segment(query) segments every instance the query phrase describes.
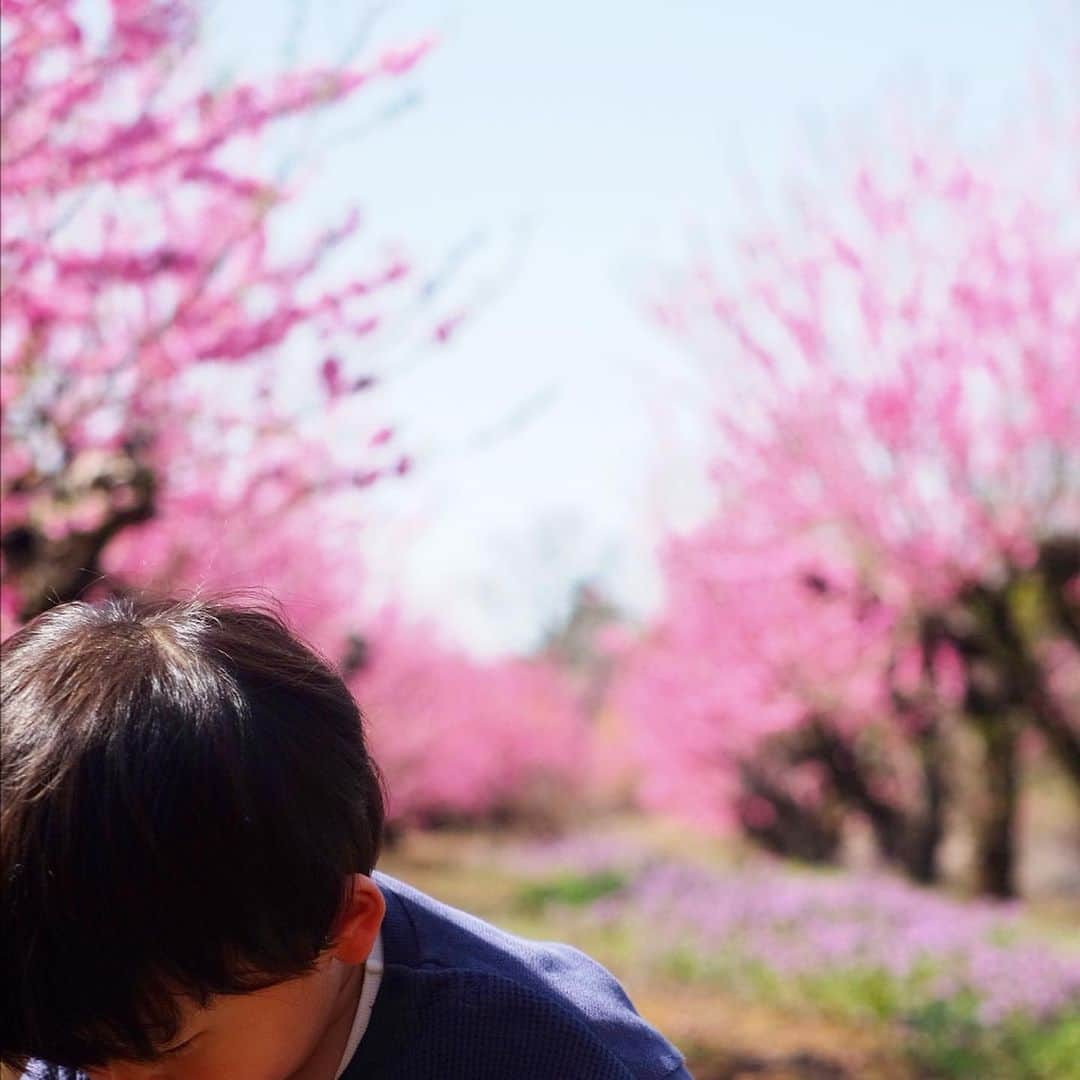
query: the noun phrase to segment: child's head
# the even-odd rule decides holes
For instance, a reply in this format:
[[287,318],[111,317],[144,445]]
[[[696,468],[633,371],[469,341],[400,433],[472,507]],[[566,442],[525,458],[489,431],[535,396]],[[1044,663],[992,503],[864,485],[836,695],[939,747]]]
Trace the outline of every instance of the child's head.
[[[384,808],[379,772],[367,754],[358,707],[335,672],[268,611],[200,601],[142,603],[123,599],[98,606],[68,604],[42,615],[3,644],[2,737],[3,1008],[1,1054],[11,1064],[31,1055],[60,1064],[113,1067],[117,1076],[284,1076],[302,1062],[331,1020],[344,980],[370,948],[383,913],[381,894],[369,877],[378,856]],[[161,1056],[193,1034],[200,1036],[176,1055]]]

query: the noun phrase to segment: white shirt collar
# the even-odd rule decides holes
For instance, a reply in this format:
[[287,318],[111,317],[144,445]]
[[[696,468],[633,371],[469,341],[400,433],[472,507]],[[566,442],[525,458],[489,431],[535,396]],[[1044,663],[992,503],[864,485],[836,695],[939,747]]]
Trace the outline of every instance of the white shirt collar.
[[380,931],[376,936],[371,952],[365,963],[365,974],[359,1002],[350,1033],[341,1061],[335,1074],[335,1080],[341,1077],[351,1060],[367,1028],[383,972],[383,951]]

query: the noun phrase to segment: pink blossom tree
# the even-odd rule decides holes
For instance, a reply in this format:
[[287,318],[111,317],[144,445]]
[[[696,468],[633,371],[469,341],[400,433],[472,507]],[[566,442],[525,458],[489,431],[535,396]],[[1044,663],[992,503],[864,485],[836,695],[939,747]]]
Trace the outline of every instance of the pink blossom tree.
[[661,321],[714,360],[717,388],[716,510],[710,522],[665,547],[668,604],[642,644],[628,655],[617,695],[639,731],[650,801],[716,820],[737,813],[750,831],[777,846],[824,854],[834,847],[837,808],[855,808],[869,820],[883,852],[921,879],[933,879],[949,784],[944,731],[961,719],[977,733],[983,749],[978,861],[980,888],[1002,896],[1015,892],[1014,826],[1018,794],[1018,747],[1024,728],[1035,728],[1080,787],[1080,699],[1076,695],[1080,621],[1080,242],[1073,210],[1080,184],[1077,117],[1059,126],[1032,124],[1033,136],[980,159],[927,139],[910,152],[857,165],[834,197],[803,196],[794,223],[747,237],[735,253],[734,286],[711,264],[694,265],[679,289],[656,308]]
[[[291,73],[266,86],[238,85],[215,93],[199,88],[193,7],[185,0],[113,0],[103,41],[88,33],[72,0],[3,1],[1,173],[4,209],[0,264],[2,410],[0,581],[4,632],[53,604],[103,591],[271,590],[293,625],[345,671],[369,718],[371,737],[388,777],[395,822],[505,812],[544,784],[564,790],[580,770],[583,733],[574,704],[551,668],[516,660],[481,665],[393,608],[368,611],[360,539],[366,523],[362,490],[411,466],[384,420],[374,413],[364,349],[380,324],[382,303],[409,273],[404,261],[394,256],[333,281],[326,263],[358,230],[355,213],[293,253],[275,253],[275,231],[289,216],[291,191],[252,169],[263,137],[275,122],[339,103],[373,82],[406,74],[426,51],[426,43],[384,54],[366,68]],[[457,317],[434,326],[435,339],[446,339]]]
[[[328,285],[322,265],[358,228],[356,214],[311,240],[304,250],[275,255],[272,232],[289,208],[290,191],[236,162],[254,160],[261,136],[277,121],[338,103],[377,80],[401,76],[421,58],[427,44],[386,53],[365,68],[290,73],[265,86],[242,84],[214,92],[199,88],[193,7],[185,0],[112,0],[104,39],[88,30],[81,7],[68,0],[4,0],[0,166],[5,214],[0,249],[2,460],[0,486],[3,611],[8,621],[22,619],[101,583],[107,567],[137,585],[139,563],[110,557],[109,548],[132,526],[143,525],[140,542],[151,563],[173,560],[172,584],[185,579],[181,570],[241,507],[247,520],[279,521],[303,502],[308,515],[319,498],[409,467],[370,418],[356,428],[348,454],[333,454],[319,434],[324,409],[343,409],[373,381],[354,359],[358,345],[378,326],[377,297],[407,273],[404,262],[394,257]],[[294,346],[301,332],[316,343],[303,351]],[[312,403],[306,416],[292,404],[298,398]]]
[[433,825],[464,820],[501,820],[511,816],[548,820],[580,792],[587,778],[590,746],[582,709],[558,667],[541,659],[509,658],[479,662],[430,627],[405,620],[399,611],[386,610],[372,627],[368,643],[352,658],[361,660],[349,682],[363,705],[371,729],[374,752],[389,780],[391,817],[396,823]]

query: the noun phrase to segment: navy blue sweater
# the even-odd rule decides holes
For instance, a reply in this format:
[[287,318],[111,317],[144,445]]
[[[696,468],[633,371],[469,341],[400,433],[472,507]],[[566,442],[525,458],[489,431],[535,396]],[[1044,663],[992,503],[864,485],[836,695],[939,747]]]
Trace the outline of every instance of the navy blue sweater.
[[[525,940],[442,903],[383,873],[373,875],[386,899],[386,915],[382,928],[384,972],[368,1027],[341,1080],[691,1080],[680,1053],[638,1015],[622,988],[607,970],[578,950],[565,945]],[[74,1073],[38,1065],[27,1074],[37,1080],[78,1080]]]

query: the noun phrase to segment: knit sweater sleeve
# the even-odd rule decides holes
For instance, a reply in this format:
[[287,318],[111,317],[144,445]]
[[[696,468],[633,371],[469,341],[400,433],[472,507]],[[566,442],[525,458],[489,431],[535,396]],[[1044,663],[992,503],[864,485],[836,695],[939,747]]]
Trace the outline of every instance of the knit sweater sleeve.
[[[450,907],[400,881],[376,872],[376,877],[388,900],[386,923],[390,925],[389,951],[408,972],[460,974],[479,996],[481,1009],[490,1003],[487,994],[497,995],[504,1007],[510,999],[527,1004],[532,1016],[569,1018],[583,1041],[602,1051],[633,1080],[685,1080],[681,1053],[638,1014],[629,997],[612,973],[595,960],[571,945],[517,937],[464,911]],[[450,995],[445,1002],[450,1017],[460,1011]],[[478,1033],[478,1045],[494,1037],[490,1030]],[[558,1070],[535,1075],[548,1077],[561,1075]],[[528,1023],[516,1030],[528,1031]]]
[[602,1039],[582,1018],[554,999],[499,974],[453,969],[388,967],[370,1028],[341,1080],[579,1080],[639,1080],[640,1074]]

